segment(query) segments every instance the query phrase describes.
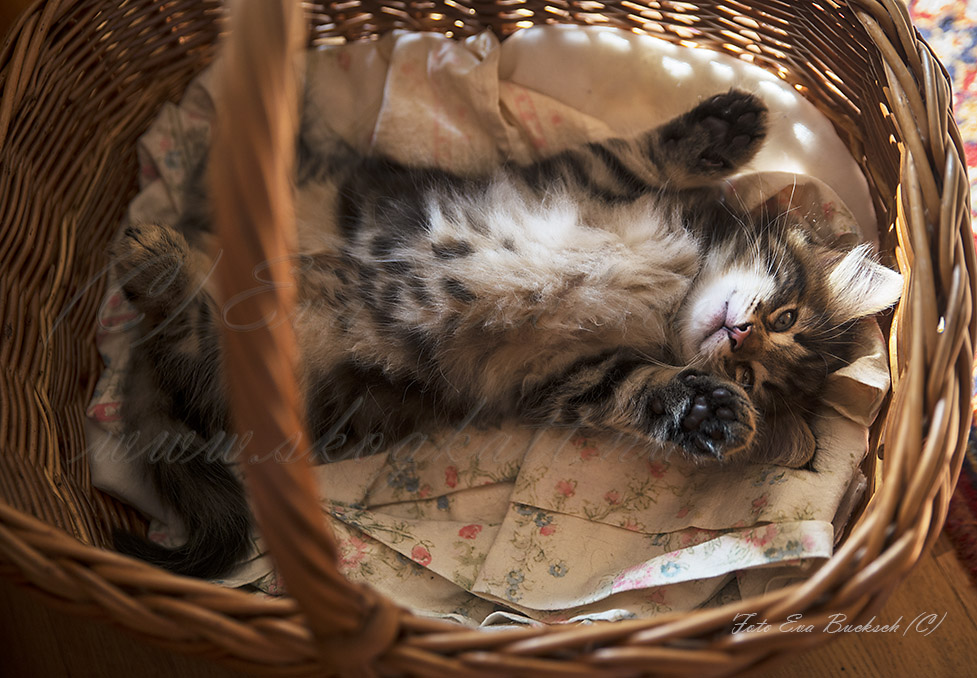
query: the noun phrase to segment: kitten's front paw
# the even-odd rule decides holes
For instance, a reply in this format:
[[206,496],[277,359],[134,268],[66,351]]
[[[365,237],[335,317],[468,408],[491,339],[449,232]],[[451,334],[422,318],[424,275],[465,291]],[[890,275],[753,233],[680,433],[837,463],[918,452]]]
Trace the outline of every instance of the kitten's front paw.
[[182,302],[190,285],[190,250],[185,238],[174,229],[162,225],[150,223],[126,226],[122,236],[112,246],[113,263],[117,279],[127,299],[141,310],[165,315],[168,310]]
[[[707,455],[725,461],[752,445],[756,430],[756,412],[746,393],[738,385],[711,375],[688,371],[676,377],[670,389],[679,396],[674,403],[673,415],[676,425],[671,436],[673,441],[681,446],[690,454],[696,457]],[[656,401],[650,405],[656,410]]]
[[701,103],[689,112],[667,124],[662,131],[662,143],[674,162],[682,164],[687,172],[694,175],[708,176],[728,174],[750,160],[757,152],[766,134],[767,108],[759,98],[737,89],[714,96]]

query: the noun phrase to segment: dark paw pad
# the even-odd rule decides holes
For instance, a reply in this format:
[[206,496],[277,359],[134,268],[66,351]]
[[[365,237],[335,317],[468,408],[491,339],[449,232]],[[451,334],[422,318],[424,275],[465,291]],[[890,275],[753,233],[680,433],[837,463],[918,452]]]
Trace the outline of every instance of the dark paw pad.
[[743,91],[734,90],[707,99],[691,111],[667,126],[664,132],[665,146],[677,153],[688,154],[687,160],[691,170],[706,174],[733,170],[753,157],[765,137],[767,114],[766,106],[756,97]]
[[753,408],[746,395],[738,386],[709,375],[691,372],[680,375],[679,380],[687,390],[686,396],[679,420],[681,429],[676,432],[677,441],[692,455],[709,455],[723,460],[748,446],[751,442],[755,431],[755,416]]

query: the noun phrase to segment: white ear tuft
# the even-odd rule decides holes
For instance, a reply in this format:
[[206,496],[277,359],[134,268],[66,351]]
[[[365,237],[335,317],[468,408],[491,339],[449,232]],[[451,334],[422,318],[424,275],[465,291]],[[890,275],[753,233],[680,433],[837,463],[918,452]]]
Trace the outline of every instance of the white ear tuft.
[[828,285],[831,302],[830,306],[832,315],[840,322],[872,315],[889,307],[901,298],[904,280],[900,274],[872,260],[870,245],[864,244],[853,249],[834,265],[828,276]]

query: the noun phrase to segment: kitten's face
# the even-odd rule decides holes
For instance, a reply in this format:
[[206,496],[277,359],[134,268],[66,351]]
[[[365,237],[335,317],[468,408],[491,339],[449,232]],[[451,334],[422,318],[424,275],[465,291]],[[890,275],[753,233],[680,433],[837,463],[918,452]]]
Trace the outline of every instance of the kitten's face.
[[898,300],[902,286],[902,276],[870,260],[868,247],[860,247],[845,254],[816,245],[799,229],[773,224],[754,237],[743,233],[712,248],[679,314],[680,357],[692,367],[727,377],[743,386],[767,422],[761,445],[778,448],[769,452],[781,463],[791,464],[812,455],[814,442],[806,423],[819,398],[828,374],[849,363],[855,346],[857,320],[882,310]]

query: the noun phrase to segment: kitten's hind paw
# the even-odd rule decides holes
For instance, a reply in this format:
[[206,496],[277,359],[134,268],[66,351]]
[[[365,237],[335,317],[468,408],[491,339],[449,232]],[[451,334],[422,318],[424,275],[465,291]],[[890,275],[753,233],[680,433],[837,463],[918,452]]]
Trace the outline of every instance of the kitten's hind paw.
[[682,374],[674,380],[671,389],[682,396],[675,401],[673,413],[676,423],[672,439],[693,457],[710,456],[722,461],[728,460],[751,445],[756,431],[756,413],[746,393],[737,384],[710,375],[689,371]]
[[174,229],[162,225],[150,223],[126,226],[122,236],[112,245],[113,264],[118,283],[127,299],[144,313],[162,317],[182,303],[191,287],[190,261],[190,249],[184,237]]
[[754,95],[738,90],[732,90],[727,93],[716,95],[704,101],[687,113],[666,124],[661,130],[661,142],[670,164],[683,176],[676,177],[680,182],[691,183],[705,179],[715,179],[733,172],[751,159],[759,149],[765,137],[768,115],[766,105]]

